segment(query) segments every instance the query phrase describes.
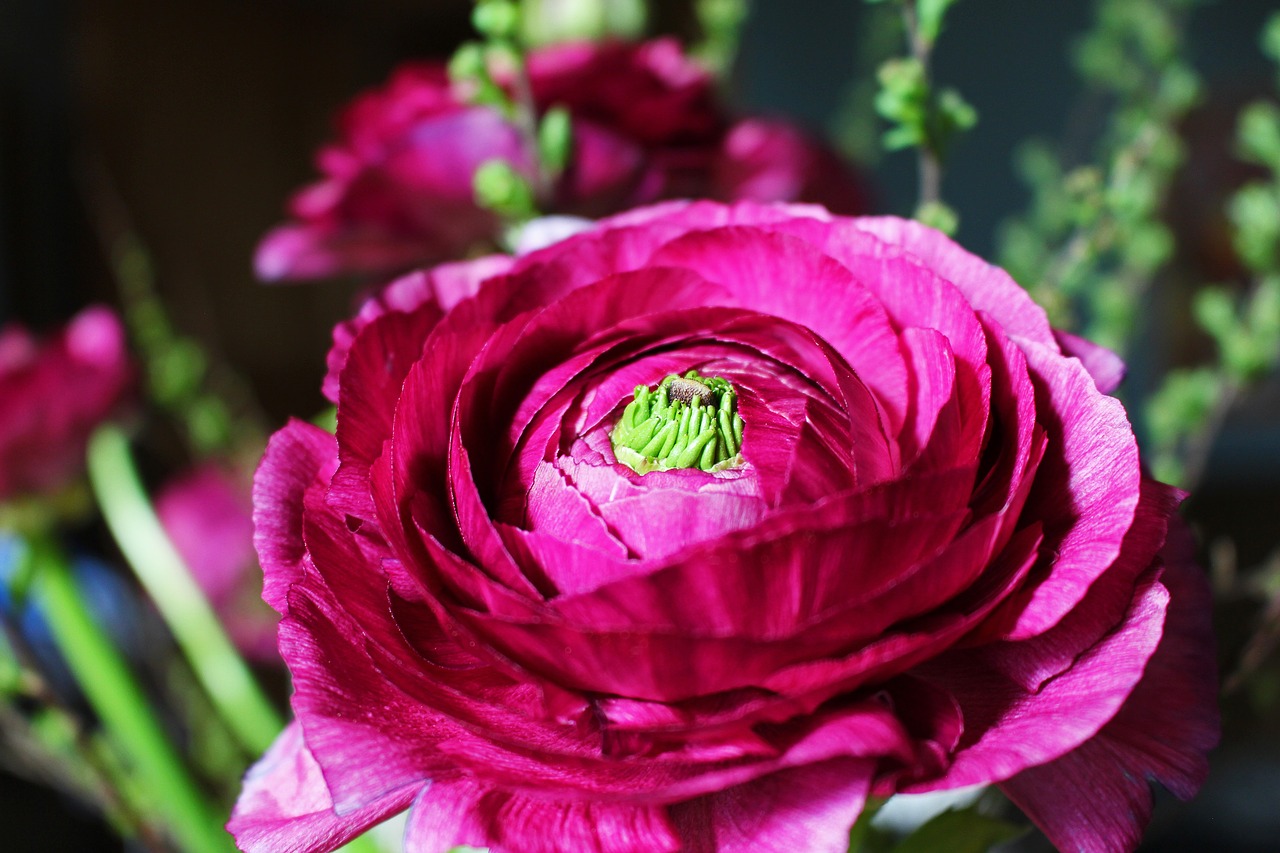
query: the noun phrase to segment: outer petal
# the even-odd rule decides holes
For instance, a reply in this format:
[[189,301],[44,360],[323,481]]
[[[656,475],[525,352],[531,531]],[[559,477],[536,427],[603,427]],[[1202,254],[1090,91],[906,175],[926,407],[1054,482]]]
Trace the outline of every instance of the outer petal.
[[[1207,753],[1219,739],[1220,723],[1216,700],[1217,682],[1210,611],[1210,593],[1204,575],[1182,555],[1173,555],[1161,579],[1171,595],[1164,635],[1139,684],[1115,718],[1084,745],[1053,762],[1026,770],[1002,784],[1002,789],[1039,825],[1059,848],[1094,853],[1128,850],[1136,846],[1153,809],[1149,781],[1158,781],[1184,801],[1195,794],[1208,774]],[[1175,532],[1174,549],[1182,549],[1183,529]]]
[[414,803],[405,835],[406,851],[433,853],[461,845],[487,847],[494,853],[673,853],[680,848],[662,806],[621,803],[563,802],[491,789],[470,779],[436,783],[425,788]]
[[914,221],[890,217],[865,217],[856,220],[857,227],[874,234],[887,243],[901,248],[920,259],[928,268],[960,288],[974,308],[988,313],[996,318],[1007,333],[1016,337],[1024,337],[1055,349],[1056,343],[1045,313],[1007,273],[963,249],[940,232]]
[[329,478],[337,466],[335,438],[323,430],[301,421],[293,420],[272,437],[254,479],[254,541],[264,573],[263,599],[283,615],[288,612],[288,589],[302,577],[306,547],[303,540],[303,499],[308,488]]
[[781,772],[671,808],[684,844],[681,853],[842,853],[848,848],[850,828],[862,810],[875,766],[873,762],[850,759],[838,759],[815,765]]
[[1054,330],[1055,337],[1064,354],[1078,358],[1094,380],[1099,391],[1104,394],[1111,394],[1120,384],[1125,376],[1127,368],[1122,359],[1115,353],[1088,340],[1064,331]]
[[[1071,668],[1032,691],[965,650],[943,656],[918,669],[915,674],[950,691],[957,698],[965,716],[966,735],[953,765],[943,779],[906,788],[909,793],[1004,780],[1030,767],[1058,758],[1095,735],[1116,713],[1133,690],[1159,642],[1169,596],[1153,569],[1140,579],[1122,625],[1080,656]],[[1058,643],[1052,635],[1028,642]],[[1066,624],[1055,631],[1071,630]]]
[[430,270],[411,273],[394,281],[365,301],[356,316],[335,326],[333,333],[334,343],[326,358],[328,369],[323,385],[323,393],[331,402],[338,403],[339,376],[349,352],[361,330],[383,315],[389,313],[412,313],[424,305],[434,305],[441,312],[448,311],[461,300],[475,294],[483,280],[506,271],[511,266],[512,258],[500,255],[493,255],[472,260],[440,265]]
[[408,786],[395,790],[356,810],[342,814],[336,811],[319,766],[304,743],[300,726],[295,721],[287,727],[268,751],[247,773],[242,791],[227,826],[239,848],[247,853],[318,853],[335,849],[374,825],[406,808],[417,792],[417,786]]

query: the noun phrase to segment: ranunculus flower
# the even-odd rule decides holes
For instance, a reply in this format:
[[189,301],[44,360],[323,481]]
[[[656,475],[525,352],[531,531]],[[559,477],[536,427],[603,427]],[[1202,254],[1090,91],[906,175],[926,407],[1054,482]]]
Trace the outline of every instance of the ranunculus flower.
[[276,617],[258,598],[261,577],[253,544],[252,504],[248,480],[225,468],[207,463],[184,473],[166,484],[156,498],[155,509],[165,531],[237,646],[247,656],[260,663],[280,665],[276,646]]
[[245,851],[325,850],[408,807],[407,850],[434,853],[462,843],[510,853],[840,852],[867,797],[996,783],[1063,849],[1118,850],[1136,846],[1151,809],[1150,779],[1187,798],[1199,788],[1218,729],[1205,582],[1183,551],[1165,546],[1178,493],[1143,476],[1132,430],[1111,390],[1119,362],[1079,339],[1054,335],[1043,314],[1009,277],[923,225],[895,219],[844,219],[814,207],[672,203],[623,215],[527,256],[455,264],[401,279],[337,334],[337,437],[295,421],[273,437],[255,483],[255,518],[267,600],[281,612],[280,647],[294,677],[296,721],[249,775],[230,827]]
[[62,486],[83,469],[85,447],[89,434],[117,408],[130,382],[132,373],[120,321],[105,307],[88,307],[48,340],[41,342],[15,323],[0,330],[0,500],[27,493],[50,491]]
[[[552,212],[597,217],[657,199],[693,196],[738,200],[821,202],[841,213],[866,213],[867,203],[863,186],[831,151],[780,120],[749,119],[734,126],[715,101],[713,79],[669,38],[645,43],[569,43],[534,51],[528,60],[532,94],[539,111],[564,106],[572,116],[573,148],[570,164],[546,201]],[[498,221],[473,203],[473,174],[483,162],[500,157],[527,171],[529,161],[516,127],[493,109],[463,103],[440,63],[409,63],[398,68],[384,87],[361,94],[338,118],[338,139],[321,150],[316,161],[323,178],[295,194],[288,208],[292,221],[268,233],[257,250],[257,275],[268,281],[307,279],[342,274],[390,274],[425,263],[457,257],[497,235]]]

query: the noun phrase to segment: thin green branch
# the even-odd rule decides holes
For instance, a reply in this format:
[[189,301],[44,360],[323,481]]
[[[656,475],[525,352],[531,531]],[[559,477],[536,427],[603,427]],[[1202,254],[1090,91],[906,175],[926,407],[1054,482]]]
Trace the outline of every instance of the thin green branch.
[[219,811],[208,803],[163,731],[142,690],[102,628],[96,623],[64,558],[51,543],[32,543],[29,558],[37,563],[32,585],[53,629],[57,643],[82,689],[113,739],[128,758],[151,797],[151,807],[164,815],[167,827],[188,853],[224,853],[233,849],[230,836],[224,831]]
[[116,426],[104,426],[91,438],[88,454],[88,468],[91,485],[107,524],[125,556],[171,630],[179,646],[226,725],[249,752],[256,755],[267,749],[283,726],[283,720],[261,690],[157,518],[133,463],[127,438]]

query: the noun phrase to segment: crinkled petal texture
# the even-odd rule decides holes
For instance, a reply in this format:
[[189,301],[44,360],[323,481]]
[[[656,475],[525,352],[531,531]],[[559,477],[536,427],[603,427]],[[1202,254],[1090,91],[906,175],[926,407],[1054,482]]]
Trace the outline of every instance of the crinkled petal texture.
[[117,410],[131,385],[132,367],[126,350],[124,330],[117,317],[108,308],[96,306],[85,309],[48,340],[40,341],[16,324],[0,329],[0,501],[22,494],[54,490],[64,485],[83,468],[85,446],[90,433]]
[[[567,167],[540,203],[551,212],[596,217],[657,199],[692,196],[769,201],[811,200],[848,214],[869,210],[864,184],[833,153],[784,122],[751,120],[733,126],[716,100],[712,77],[670,38],[641,43],[568,43],[532,51],[528,68],[533,99],[539,112],[561,107],[571,115],[573,146]],[[320,151],[316,161],[322,178],[291,198],[288,222],[267,233],[258,248],[254,266],[264,281],[294,281],[346,274],[388,276],[421,264],[462,256],[497,237],[499,220],[473,203],[473,176],[483,162],[502,158],[527,174],[532,170],[516,126],[492,108],[472,106],[450,83],[443,65],[419,62],[402,65],[383,86],[360,95],[343,111],[338,122],[338,138]]]
[[[1132,847],[1149,808],[1148,778],[1186,797],[1198,788],[1217,729],[1211,658],[1195,567],[1160,556],[1179,494],[1142,476],[1132,432],[1120,403],[1098,390],[1115,376],[1114,361],[1066,354],[1040,311],[1009,278],[930,229],[901,220],[836,218],[818,207],[674,203],[630,212],[516,260],[425,273],[348,326],[334,357],[337,437],[297,422],[275,435],[258,474],[254,509],[268,601],[283,615],[280,646],[295,679],[294,707],[305,752],[287,769],[299,792],[264,798],[261,783],[283,759],[252,775],[232,828],[270,823],[272,835],[240,833],[245,849],[329,849],[338,834],[413,797],[407,847],[430,852],[463,843],[505,851],[840,851],[867,796],[999,782],[1059,844],[1095,851]],[[638,474],[616,461],[608,435],[634,389],[692,369],[733,383],[744,425],[740,459],[722,470],[679,469]],[[438,294],[466,290],[444,310]]]

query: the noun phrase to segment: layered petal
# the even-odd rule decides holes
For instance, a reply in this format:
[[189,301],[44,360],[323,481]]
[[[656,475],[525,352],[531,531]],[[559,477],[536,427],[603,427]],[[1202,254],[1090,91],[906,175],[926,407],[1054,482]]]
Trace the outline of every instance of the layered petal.
[[[1057,335],[1012,280],[928,228],[895,220],[845,220],[816,207],[694,202],[632,211],[509,260],[481,259],[396,281],[335,333],[337,437],[294,422],[273,439],[258,476],[258,539],[268,598],[285,616],[280,630],[305,752],[320,770],[334,815],[361,814],[411,790],[410,848],[480,845],[499,851],[841,850],[866,798],[999,782],[1059,844],[1106,851],[1133,845],[1149,812],[1148,776],[1187,796],[1199,785],[1216,730],[1204,603],[1185,558],[1159,558],[1181,493],[1142,477],[1133,432],[1111,389],[1119,364],[1081,341]],[[706,398],[733,411],[735,442],[720,464],[689,467],[657,447],[614,449],[616,423],[673,376],[703,377]],[[1089,802],[1098,787],[1114,794],[1105,805]]]

